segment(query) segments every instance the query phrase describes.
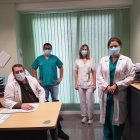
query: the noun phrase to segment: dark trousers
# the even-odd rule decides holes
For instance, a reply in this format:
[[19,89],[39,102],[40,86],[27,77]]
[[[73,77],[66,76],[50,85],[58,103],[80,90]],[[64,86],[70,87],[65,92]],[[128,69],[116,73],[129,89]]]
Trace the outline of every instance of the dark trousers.
[[50,129],[50,132],[52,140],[57,140],[57,135],[58,137],[59,133],[61,133],[61,129],[62,129],[61,125],[59,121],[57,121],[57,127],[54,129]]

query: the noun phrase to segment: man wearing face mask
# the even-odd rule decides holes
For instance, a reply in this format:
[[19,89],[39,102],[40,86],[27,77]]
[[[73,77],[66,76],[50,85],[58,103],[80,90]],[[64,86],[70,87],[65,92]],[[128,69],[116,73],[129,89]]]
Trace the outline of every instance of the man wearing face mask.
[[[49,91],[51,93],[52,101],[57,101],[58,99],[58,84],[62,81],[63,71],[63,64],[57,56],[51,54],[52,49],[52,45],[49,43],[45,43],[43,47],[44,54],[36,58],[32,65],[32,69],[33,75],[41,85],[44,88],[46,96],[45,97],[47,101],[48,99],[49,95]],[[57,66],[60,70],[60,78],[57,77]],[[39,66],[39,78],[38,80],[37,75],[36,71]]]
[[45,94],[44,90],[39,84],[35,78],[31,76],[25,76],[25,71],[22,65],[21,64],[17,64],[12,67],[12,70],[14,78],[13,81],[12,81],[6,85],[4,97],[3,102],[3,106],[9,108],[17,109],[21,109],[30,110],[34,108],[31,105],[25,104],[24,103],[40,102],[44,102],[45,100]]
[[126,112],[127,106],[126,108],[127,103],[126,100],[127,88],[132,82],[135,74],[133,66],[131,59],[121,54],[120,55],[120,50],[122,47],[122,42],[117,38],[111,38],[108,42],[108,47],[110,54],[109,56],[106,56],[101,59],[99,65],[98,64],[97,75],[98,91],[100,106],[100,121],[103,125],[103,129],[105,138],[107,140],[121,140],[121,136],[125,125]]
[[[12,69],[14,77],[14,80],[7,84],[5,90],[4,97],[2,105],[7,108],[13,109],[17,109],[32,110],[33,108],[34,107],[26,103],[44,102],[45,102],[45,93],[44,89],[43,89],[35,78],[31,76],[25,76],[25,70],[21,64],[17,64],[13,66]],[[68,140],[69,138],[69,136],[62,131],[62,128],[58,119],[57,123],[58,133],[58,137],[62,138],[60,139]],[[54,131],[52,130],[50,130],[52,138],[53,139],[54,134],[53,136]]]

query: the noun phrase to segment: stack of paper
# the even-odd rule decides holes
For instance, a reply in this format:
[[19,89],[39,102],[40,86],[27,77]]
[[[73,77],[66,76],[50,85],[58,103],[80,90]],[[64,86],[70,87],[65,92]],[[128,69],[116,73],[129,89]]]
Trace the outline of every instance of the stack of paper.
[[4,89],[5,85],[3,77],[0,77],[0,94],[3,94],[4,93]]
[[9,118],[12,114],[0,114],[0,125]]

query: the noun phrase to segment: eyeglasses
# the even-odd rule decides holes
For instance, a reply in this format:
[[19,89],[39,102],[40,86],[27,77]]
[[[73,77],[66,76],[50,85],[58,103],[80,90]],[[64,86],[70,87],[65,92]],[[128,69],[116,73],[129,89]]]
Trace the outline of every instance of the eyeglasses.
[[23,73],[24,71],[25,70],[22,70],[18,71],[14,71],[15,74]]
[[51,48],[44,48],[44,50],[51,50]]
[[115,47],[115,48],[119,46],[120,45],[112,45],[114,46],[109,46],[109,48],[111,48]]

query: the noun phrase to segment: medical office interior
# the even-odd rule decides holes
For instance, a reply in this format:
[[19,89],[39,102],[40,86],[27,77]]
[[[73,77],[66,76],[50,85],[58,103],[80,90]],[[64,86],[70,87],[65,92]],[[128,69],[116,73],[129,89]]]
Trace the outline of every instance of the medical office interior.
[[[0,0],[0,53],[3,51],[7,53],[10,57],[7,63],[2,67],[0,67],[0,77],[3,77],[5,83],[7,83],[7,79],[12,70],[11,68],[14,64],[21,63],[28,71],[32,76],[32,69],[31,65],[38,56],[43,54],[43,44],[48,43],[52,43],[52,54],[56,55],[63,63],[64,72],[62,81],[59,86],[59,90],[58,99],[63,102],[60,113],[63,118],[62,125],[63,129],[69,136],[71,140],[104,140],[103,129],[103,125],[99,123],[100,113],[98,91],[98,87],[94,93],[95,100],[94,105],[94,120],[92,125],[84,124],[81,123],[79,95],[74,86],[74,71],[73,67],[75,60],[79,57],[78,54],[81,45],[88,44],[90,51],[90,56],[94,59],[97,66],[98,66],[100,59],[104,56],[109,55],[107,44],[109,39],[112,37],[118,37],[122,42],[121,54],[130,57],[134,64],[140,62],[140,45],[139,41],[140,35],[140,0]],[[125,140],[140,140],[140,114],[139,109],[140,101],[140,86],[136,85],[130,85],[128,92],[128,111],[125,128],[122,137]],[[52,138],[48,136],[48,140]],[[49,98],[50,102],[51,98]]]

